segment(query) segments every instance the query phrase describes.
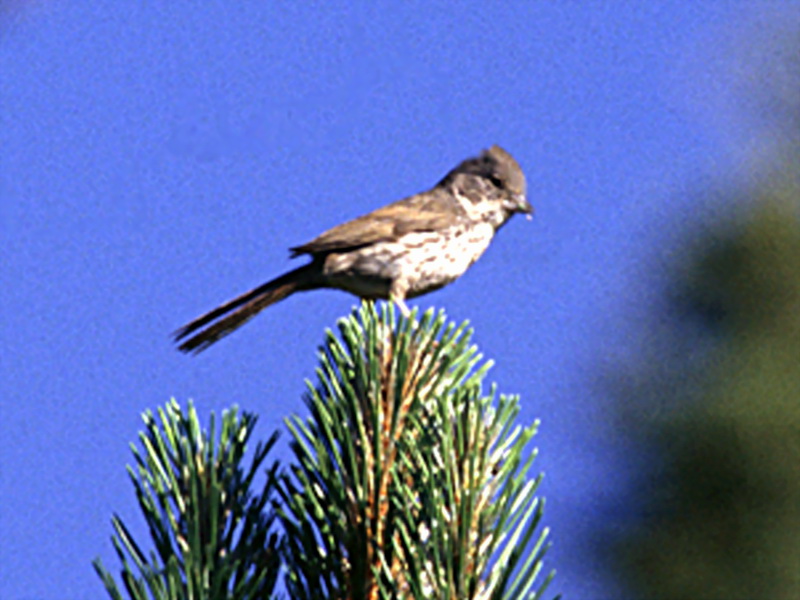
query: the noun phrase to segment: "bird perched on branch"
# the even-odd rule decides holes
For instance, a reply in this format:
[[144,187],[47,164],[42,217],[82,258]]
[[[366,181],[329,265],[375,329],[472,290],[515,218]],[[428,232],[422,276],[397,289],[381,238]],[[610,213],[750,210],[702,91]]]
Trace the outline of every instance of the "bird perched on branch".
[[174,334],[182,352],[199,352],[238,328],[265,308],[297,292],[327,288],[344,290],[365,299],[390,299],[398,304],[404,314],[409,314],[404,300],[436,290],[456,280],[484,253],[497,230],[516,213],[531,214],[532,208],[526,198],[526,181],[520,166],[508,152],[495,145],[475,157],[461,162],[430,190],[414,195],[332,228],[306,244],[291,248],[292,257],[308,254],[312,261],[227,302],[187,324]]

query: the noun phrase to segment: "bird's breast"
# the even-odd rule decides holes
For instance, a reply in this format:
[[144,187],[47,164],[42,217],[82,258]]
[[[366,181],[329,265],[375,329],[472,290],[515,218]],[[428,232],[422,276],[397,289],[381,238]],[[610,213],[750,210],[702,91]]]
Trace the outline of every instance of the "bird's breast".
[[399,283],[406,297],[418,296],[440,288],[452,282],[463,274],[487,249],[494,234],[494,227],[487,222],[471,223],[462,222],[445,229],[407,233],[396,240],[379,242],[352,251],[330,254],[325,260],[323,272],[330,286],[342,289],[364,298],[388,298],[390,290]]
[[464,227],[455,227],[440,233],[439,243],[426,243],[424,234],[410,234],[407,242],[413,249],[415,241],[417,247],[410,251],[407,258],[407,264],[403,266],[409,273],[408,297],[418,296],[440,288],[454,281],[466,272],[469,267],[483,254],[488,247],[494,234],[494,229],[489,223],[479,223]]

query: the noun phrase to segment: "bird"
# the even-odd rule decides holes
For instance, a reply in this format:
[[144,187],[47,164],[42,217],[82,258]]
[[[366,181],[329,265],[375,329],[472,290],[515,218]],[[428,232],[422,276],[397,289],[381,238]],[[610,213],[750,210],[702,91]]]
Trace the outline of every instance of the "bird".
[[526,178],[518,162],[503,147],[493,145],[476,156],[463,161],[450,171],[431,189],[395,202],[327,230],[308,243],[290,248],[291,258],[305,255],[311,258],[309,262],[230,300],[181,327],[173,334],[179,350],[186,353],[199,353],[243,325],[264,309],[298,292],[319,289],[340,289],[366,300],[389,300],[394,302],[407,317],[410,313],[404,300],[437,290],[459,278],[487,249],[495,233],[515,214],[522,213],[530,220],[533,209],[526,196]]

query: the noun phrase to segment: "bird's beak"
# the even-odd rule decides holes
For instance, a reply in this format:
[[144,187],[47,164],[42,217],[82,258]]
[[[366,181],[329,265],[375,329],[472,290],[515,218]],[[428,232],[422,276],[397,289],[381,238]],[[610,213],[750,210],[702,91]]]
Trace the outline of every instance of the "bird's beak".
[[534,210],[531,204],[526,199],[525,195],[521,194],[516,194],[514,198],[516,205],[516,211],[526,214],[526,218],[531,221]]

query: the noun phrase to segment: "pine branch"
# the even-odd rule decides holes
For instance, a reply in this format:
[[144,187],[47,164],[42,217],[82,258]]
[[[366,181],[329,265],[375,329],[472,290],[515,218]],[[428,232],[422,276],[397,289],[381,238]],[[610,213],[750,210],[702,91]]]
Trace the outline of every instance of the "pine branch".
[[536,533],[541,520],[543,503],[534,496],[541,477],[528,479],[534,454],[526,449],[537,425],[521,428],[512,424],[519,410],[517,398],[483,394],[482,383],[490,364],[482,363],[466,326],[447,323],[443,313],[426,312],[417,324],[415,316],[395,320],[391,304],[378,316],[373,303],[366,303],[348,319],[340,320],[338,337],[329,331],[320,355],[317,386],[310,386],[306,401],[311,417],[287,419],[296,463],[278,486],[284,504],[280,516],[286,536],[287,587],[293,600],[420,598],[464,599],[541,598],[552,573],[532,592],[542,567],[547,530]]
[[134,600],[191,598],[201,600],[241,600],[269,598],[274,588],[279,568],[278,536],[272,530],[274,515],[264,512],[276,481],[276,464],[269,469],[264,487],[256,494],[251,492],[254,480],[277,438],[277,433],[264,444],[258,444],[249,467],[242,466],[247,443],[257,418],[245,412],[239,418],[236,408],[222,413],[222,429],[217,440],[213,413],[208,434],[202,430],[196,412],[191,404],[185,414],[174,400],[158,411],[158,419],[149,411],[143,415],[146,428],[140,435],[141,451],[132,445],[136,466],[127,468],[155,548],[148,556],[136,543],[121,518],[115,515],[111,521],[115,532],[112,541],[121,564],[120,576],[125,594],[98,558],[93,564],[112,599],[121,600],[126,597]]

